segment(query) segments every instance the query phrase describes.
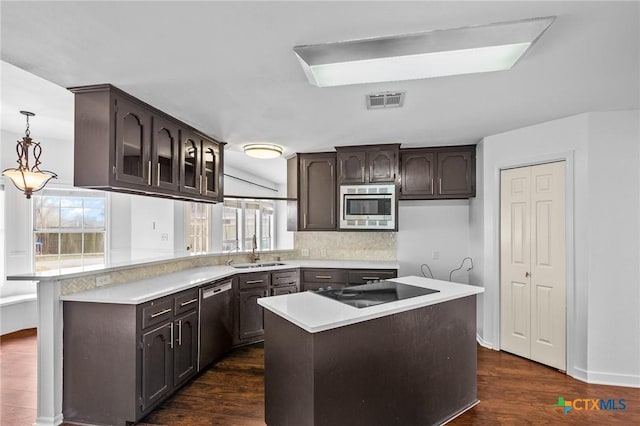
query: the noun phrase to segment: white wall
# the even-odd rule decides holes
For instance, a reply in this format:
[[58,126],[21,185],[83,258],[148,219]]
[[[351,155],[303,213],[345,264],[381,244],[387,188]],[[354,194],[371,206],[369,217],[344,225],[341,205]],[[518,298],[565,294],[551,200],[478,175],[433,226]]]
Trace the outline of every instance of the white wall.
[[131,260],[166,257],[174,255],[174,201],[166,199],[140,196],[131,196],[131,225],[130,229],[131,241]]
[[[436,279],[448,280],[451,271],[459,267],[463,259],[469,255],[469,200],[401,200],[399,204],[398,214],[397,255],[400,276],[413,275],[422,276],[421,265],[427,263]],[[467,269],[471,264],[467,261],[464,268],[452,274],[452,281],[468,283],[468,276]],[[435,251],[439,259],[432,259]]]
[[637,274],[640,257],[640,201],[639,197],[640,167],[640,112],[626,112],[589,113],[589,250],[588,273],[589,286],[588,303],[588,361],[589,381],[609,383],[613,375],[617,382],[640,385],[640,279]]
[[[476,146],[476,197],[469,199],[469,253],[474,259],[474,267],[469,273],[469,282],[477,285],[486,287],[484,283],[484,267],[486,261],[484,247],[484,141],[480,141]],[[477,332],[481,343],[486,346],[492,346],[484,341],[484,320],[485,316],[484,309],[485,304],[484,301],[485,293],[477,295]]]
[[132,196],[128,194],[110,193],[107,195],[109,202],[109,209],[108,236],[110,249],[108,254],[110,263],[115,264],[131,260],[132,237],[131,226],[131,200]]
[[[638,265],[638,222],[640,218],[637,195],[640,183],[637,173],[640,164],[638,152],[638,111],[582,114],[488,137],[482,143],[482,199],[471,203],[471,245],[473,253],[484,254],[482,265],[476,272],[480,274],[477,279],[485,285],[481,338],[493,347],[499,347],[499,170],[503,168],[561,159],[567,159],[568,208],[569,220],[567,230],[570,240],[567,248],[573,251],[573,258],[568,259],[567,326],[568,373],[583,379],[625,384],[635,380],[640,385],[640,322],[637,317],[640,306],[637,266],[621,266],[622,262]],[[618,345],[610,348],[608,334],[616,337]],[[619,205],[625,213],[612,213]],[[624,299],[625,310],[618,309]],[[618,350],[616,356],[611,356],[612,349]],[[611,247],[611,239],[617,243]]]
[[[286,197],[286,186],[276,184],[256,176],[246,171],[235,168],[225,164],[224,171],[224,194],[246,197]],[[283,163],[283,167],[286,167],[286,163]],[[256,184],[249,183],[244,181],[252,182]],[[243,181],[238,179],[243,179]]]

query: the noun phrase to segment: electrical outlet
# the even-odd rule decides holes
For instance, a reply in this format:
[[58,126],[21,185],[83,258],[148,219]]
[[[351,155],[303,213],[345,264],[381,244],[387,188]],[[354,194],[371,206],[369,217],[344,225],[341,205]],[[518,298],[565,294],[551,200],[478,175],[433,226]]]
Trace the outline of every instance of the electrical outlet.
[[102,286],[107,285],[111,283],[111,277],[108,273],[107,275],[96,276],[95,280],[96,286]]
[[161,236],[161,241],[168,241],[168,233],[162,233]]
[[320,252],[320,256],[322,257],[326,257],[327,255],[327,250],[325,249],[321,249]]
[[309,249],[307,248],[302,248],[301,251],[301,256],[304,257],[309,257]]
[[432,259],[434,260],[438,260],[440,257],[440,252],[438,251],[433,251],[432,255]]

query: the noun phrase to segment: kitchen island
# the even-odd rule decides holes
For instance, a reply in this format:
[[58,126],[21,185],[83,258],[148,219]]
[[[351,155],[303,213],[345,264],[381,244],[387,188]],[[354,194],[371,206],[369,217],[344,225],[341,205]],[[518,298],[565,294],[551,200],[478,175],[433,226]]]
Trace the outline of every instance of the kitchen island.
[[427,425],[444,423],[477,404],[476,353],[476,295],[483,292],[483,288],[411,276],[395,279],[397,283],[435,290],[435,293],[359,308],[310,292],[259,299],[258,303],[265,308],[265,419],[269,426],[292,425],[326,426],[355,425]]

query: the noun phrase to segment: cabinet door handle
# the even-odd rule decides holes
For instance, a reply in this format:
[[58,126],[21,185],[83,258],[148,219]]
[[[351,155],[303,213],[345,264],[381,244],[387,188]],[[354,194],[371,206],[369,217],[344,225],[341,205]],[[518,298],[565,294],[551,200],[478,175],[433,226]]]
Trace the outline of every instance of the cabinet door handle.
[[204,177],[204,192],[205,194],[208,190],[208,177],[206,174]]
[[442,194],[442,178],[439,178],[439,193]]
[[174,335],[173,322],[169,324],[170,330],[170,348],[173,349],[174,347]]
[[159,162],[157,165],[157,186],[160,186],[160,178],[161,166]]
[[361,182],[364,183],[365,181],[365,166],[363,166],[365,165],[361,166]]
[[329,275],[316,275],[315,278],[318,279],[330,279],[333,277]]
[[307,217],[306,213],[303,213],[303,228],[305,228],[306,230],[307,224]]
[[244,283],[248,284],[255,284],[264,282],[264,280],[249,280]]
[[361,277],[362,279],[363,280],[380,280],[380,277],[374,276],[370,277],[365,276]]
[[431,184],[430,182],[431,188],[432,195],[435,191],[434,190],[434,180],[432,176],[431,180]]
[[199,193],[202,194],[202,185],[203,181],[202,176],[201,174],[199,177]]
[[148,185],[151,186],[152,184],[151,179],[152,179],[151,175],[152,167],[152,163],[149,159],[148,164],[148,179],[147,177]]
[[179,305],[182,307],[186,306],[193,303],[197,302],[198,300],[199,299],[195,298],[188,301],[184,302],[183,302]]
[[167,308],[167,309],[157,312],[151,315],[150,318],[155,318],[157,317],[165,314],[171,312],[172,309],[171,308]]
[[530,273],[528,272],[527,273],[526,271],[525,276],[527,279],[530,275]]
[[178,345],[181,346],[182,346],[182,320],[179,320],[178,323]]

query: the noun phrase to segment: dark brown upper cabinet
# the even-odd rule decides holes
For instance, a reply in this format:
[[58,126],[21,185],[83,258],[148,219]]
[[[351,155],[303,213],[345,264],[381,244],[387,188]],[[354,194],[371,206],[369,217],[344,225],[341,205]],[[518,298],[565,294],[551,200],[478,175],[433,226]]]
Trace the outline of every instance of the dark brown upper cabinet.
[[74,186],[198,201],[215,202],[222,200],[223,161],[222,156],[224,143],[216,141],[184,123],[122,91],[113,86],[107,84],[69,88],[75,95]]
[[221,151],[219,146],[216,142],[207,139],[194,132],[183,130],[181,144],[180,191],[184,193],[219,201],[222,200],[222,173],[220,169],[221,161]]
[[400,199],[463,199],[475,196],[475,145],[464,146],[408,149],[401,150],[401,186]]
[[179,125],[162,117],[155,117],[153,125],[153,135],[152,170],[152,185],[169,190],[174,191],[178,190],[179,186],[179,153],[180,131]]
[[399,144],[386,144],[382,145],[375,145],[336,147],[338,168],[338,185],[349,184],[360,184],[395,183],[399,166]]
[[336,168],[336,153],[313,153],[311,154],[299,154],[288,160],[288,197],[297,199],[297,202],[289,202],[289,211],[288,230],[306,231],[337,230],[337,201]]

